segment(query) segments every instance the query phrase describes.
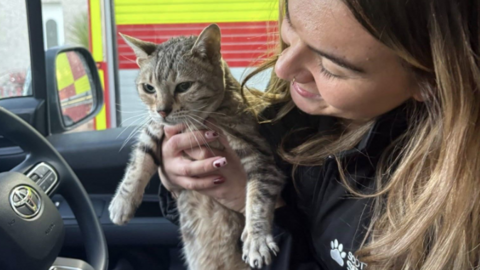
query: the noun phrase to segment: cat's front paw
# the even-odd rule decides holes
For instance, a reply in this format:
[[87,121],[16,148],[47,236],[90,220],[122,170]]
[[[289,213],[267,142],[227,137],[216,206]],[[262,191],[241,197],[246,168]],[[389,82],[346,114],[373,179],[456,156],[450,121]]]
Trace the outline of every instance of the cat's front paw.
[[273,239],[272,235],[268,233],[253,233],[246,228],[245,228],[242,234],[241,238],[243,242],[243,253],[242,258],[245,262],[249,264],[251,268],[258,269],[262,268],[263,264],[268,265],[271,263],[271,256],[270,252],[274,252],[275,257],[279,250],[279,249]]
[[113,223],[119,225],[123,225],[127,223],[134,215],[136,208],[136,207],[132,200],[125,199],[124,197],[117,195],[115,195],[110,204],[109,207],[110,218]]

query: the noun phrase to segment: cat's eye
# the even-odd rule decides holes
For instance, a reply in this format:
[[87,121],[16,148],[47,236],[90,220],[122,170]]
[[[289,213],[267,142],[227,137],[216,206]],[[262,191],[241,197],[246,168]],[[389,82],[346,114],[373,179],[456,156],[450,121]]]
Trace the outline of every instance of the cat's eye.
[[155,93],[155,89],[152,85],[144,83],[143,84],[143,90],[146,92],[151,94]]
[[177,93],[181,93],[185,92],[189,90],[193,83],[194,82],[183,82],[178,84],[177,85],[175,91]]

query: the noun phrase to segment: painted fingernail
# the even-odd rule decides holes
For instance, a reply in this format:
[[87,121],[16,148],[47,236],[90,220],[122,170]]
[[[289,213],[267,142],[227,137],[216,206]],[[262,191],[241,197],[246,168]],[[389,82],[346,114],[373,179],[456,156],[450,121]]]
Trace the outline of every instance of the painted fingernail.
[[226,158],[221,158],[213,162],[214,167],[219,168],[224,166],[228,164]]
[[212,182],[217,185],[220,184],[224,183],[225,181],[225,179],[223,178],[220,178],[216,179]]
[[216,137],[218,137],[218,133],[214,131],[208,131],[205,133],[205,137],[208,139],[218,138]]

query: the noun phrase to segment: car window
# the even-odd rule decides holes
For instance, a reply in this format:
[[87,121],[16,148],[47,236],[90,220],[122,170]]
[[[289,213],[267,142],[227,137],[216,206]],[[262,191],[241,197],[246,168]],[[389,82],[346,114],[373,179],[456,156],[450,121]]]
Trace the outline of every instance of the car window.
[[[200,2],[196,1],[136,0],[115,0],[114,6],[117,35],[119,87],[117,93],[119,97],[119,117],[122,125],[138,125],[139,119],[134,116],[145,110],[136,91],[135,78],[138,73],[138,67],[135,62],[135,56],[133,52],[118,34],[121,33],[156,43],[161,43],[174,36],[198,35],[204,27],[212,23],[217,23],[222,30],[222,55],[230,67],[233,75],[237,80],[241,80],[249,70],[253,66],[268,55],[268,50],[274,46],[274,39],[272,34],[276,32],[275,28],[277,24],[278,14],[278,1],[267,0],[247,1],[207,0]],[[263,76],[259,76],[253,79],[250,86],[263,90],[266,86],[270,76],[268,70]]]
[[[266,57],[274,46],[278,13],[278,0],[238,1],[219,0],[191,1],[149,0],[117,0],[113,1],[83,0],[42,0],[42,14],[45,50],[55,46],[69,45],[82,46],[89,49],[97,65],[104,90],[104,105],[100,113],[91,122],[73,131],[100,130],[123,126],[138,125],[138,115],[145,109],[138,96],[134,83],[138,70],[133,53],[118,34],[122,33],[152,42],[161,43],[172,37],[183,35],[198,35],[204,27],[212,23],[218,23],[222,32],[222,55],[229,65],[234,76],[240,81],[260,61]],[[29,64],[30,60],[25,5],[24,1],[0,1],[0,33],[2,37],[0,41],[0,81],[0,98],[15,96],[32,95],[32,90],[29,81]],[[262,90],[267,86],[270,70],[252,80],[250,86]]]
[[29,42],[27,22],[25,1],[0,1],[0,60],[0,99],[15,97],[32,95],[32,91],[29,66],[30,66],[30,59]]

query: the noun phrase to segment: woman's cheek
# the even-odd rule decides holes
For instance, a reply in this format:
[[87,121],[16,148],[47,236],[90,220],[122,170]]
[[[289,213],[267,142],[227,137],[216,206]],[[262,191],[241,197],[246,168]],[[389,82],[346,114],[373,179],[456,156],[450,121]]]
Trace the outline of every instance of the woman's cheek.
[[[338,109],[346,108],[345,107],[349,102],[349,97],[343,94],[345,92],[342,85],[330,78],[316,77],[316,85],[319,92],[322,98],[328,105]],[[322,76],[324,75],[319,75]]]

